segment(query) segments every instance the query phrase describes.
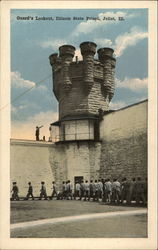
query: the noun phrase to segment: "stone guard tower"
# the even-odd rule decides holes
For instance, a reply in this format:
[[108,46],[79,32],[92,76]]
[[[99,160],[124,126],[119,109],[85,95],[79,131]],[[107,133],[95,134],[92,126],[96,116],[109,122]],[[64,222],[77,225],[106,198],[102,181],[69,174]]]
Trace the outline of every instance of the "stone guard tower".
[[53,124],[59,126],[59,136],[58,141],[85,140],[92,140],[96,141],[100,140],[99,135],[99,124],[98,122],[104,112],[109,110],[109,104],[114,94],[115,85],[114,80],[115,64],[116,60],[113,57],[113,49],[109,48],[102,48],[98,50],[98,60],[94,60],[94,56],[96,52],[96,44],[92,42],[85,42],[80,44],[81,53],[83,57],[83,61],[79,61],[73,62],[73,58],[75,54],[75,48],[71,45],[64,45],[59,48],[59,54],[52,54],[49,58],[53,73],[53,91],[59,103],[59,121]]
[[[59,103],[59,120],[51,125],[59,127],[59,135],[56,139],[56,159],[51,159],[52,169],[56,169],[54,174],[58,182],[59,177],[64,179],[70,179],[73,181],[77,179],[98,177],[96,175],[99,170],[99,158],[101,145],[100,130],[100,122],[103,118],[104,113],[109,110],[109,104],[114,94],[115,84],[114,78],[116,61],[113,55],[113,49],[109,48],[100,48],[98,51],[98,60],[94,59],[97,45],[92,42],[84,42],[80,44],[81,53],[84,60],[80,61],[72,61],[75,54],[75,48],[71,45],[64,45],[59,48],[59,56],[57,53],[53,54],[49,57],[53,75],[53,91]],[[61,162],[57,156],[59,151],[65,156],[64,160]]]

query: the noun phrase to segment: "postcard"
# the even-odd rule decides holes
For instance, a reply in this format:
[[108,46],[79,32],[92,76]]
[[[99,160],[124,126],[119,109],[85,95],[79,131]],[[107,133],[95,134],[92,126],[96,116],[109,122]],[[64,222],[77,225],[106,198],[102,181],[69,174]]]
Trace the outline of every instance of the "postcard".
[[156,141],[157,135],[156,122],[157,92],[156,69],[157,62],[156,51],[157,32],[156,15],[156,1],[58,1],[2,1],[1,7],[2,15],[1,30],[2,54],[1,73],[1,193],[1,238],[0,249],[157,249],[157,227],[156,223],[157,213],[157,146]]

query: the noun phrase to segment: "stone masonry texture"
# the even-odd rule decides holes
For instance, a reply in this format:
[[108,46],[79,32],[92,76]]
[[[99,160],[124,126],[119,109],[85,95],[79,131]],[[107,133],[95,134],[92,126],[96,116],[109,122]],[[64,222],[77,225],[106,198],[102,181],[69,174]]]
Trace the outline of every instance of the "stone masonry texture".
[[26,195],[28,184],[27,186],[28,181],[31,181],[35,188],[35,194],[39,195],[40,183],[42,180],[46,182],[48,193],[50,196],[52,181],[55,180],[60,190],[63,181],[70,179],[74,184],[74,176],[83,176],[85,180],[96,179],[100,177],[107,178],[112,178],[116,177],[121,178],[126,177],[130,178],[139,176],[143,178],[147,176],[147,111],[147,101],[145,101],[121,110],[115,111],[105,115],[100,127],[101,140],[100,142],[88,141],[70,142],[54,144],[43,142],[35,142],[11,140],[11,182],[16,180],[19,186],[21,195]]
[[75,49],[72,45],[64,45],[59,48],[59,57],[57,53],[50,55],[50,63],[52,67],[53,79],[53,90],[56,97],[59,103],[59,120],[67,116],[87,114],[98,114],[98,109],[105,111],[109,110],[109,103],[114,95],[115,85],[114,79],[115,67],[115,59],[113,56],[113,50],[109,48],[103,48],[98,50],[98,60],[94,59],[94,55],[96,54],[96,49],[97,45],[92,42],[85,42],[80,45],[81,53],[84,60],[74,62],[73,60]]

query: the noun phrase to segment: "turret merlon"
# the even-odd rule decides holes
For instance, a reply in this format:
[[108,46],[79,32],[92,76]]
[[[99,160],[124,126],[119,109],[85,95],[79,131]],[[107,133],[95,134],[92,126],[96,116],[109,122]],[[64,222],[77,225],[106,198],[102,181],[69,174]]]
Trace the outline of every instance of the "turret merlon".
[[80,44],[81,51],[82,57],[83,55],[84,71],[84,81],[87,85],[89,91],[94,83],[94,56],[96,52],[96,49],[97,45],[95,43],[91,42],[85,42]]
[[105,96],[108,96],[109,100],[109,102],[112,98],[114,94],[115,86],[115,77],[114,79],[115,69],[116,60],[113,56],[113,54],[114,50],[111,48],[101,48],[96,52],[98,52],[98,56],[99,60],[103,65],[103,83],[102,90],[104,94],[105,92]]
[[75,50],[76,50],[74,46],[70,45],[62,45],[64,46],[60,46],[59,49],[59,56],[60,56],[62,61],[67,61],[72,62],[73,58],[75,54]]

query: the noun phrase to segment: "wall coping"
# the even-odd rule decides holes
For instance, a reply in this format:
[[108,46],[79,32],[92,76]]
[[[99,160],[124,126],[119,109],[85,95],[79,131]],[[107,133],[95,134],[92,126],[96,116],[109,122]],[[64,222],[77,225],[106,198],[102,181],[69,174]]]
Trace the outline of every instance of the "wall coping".
[[116,110],[110,110],[105,113],[104,116],[112,113],[122,111],[122,110],[130,108],[137,105],[141,104],[145,102],[147,103],[148,101],[148,99],[144,99],[146,100],[143,100],[139,102],[132,104],[129,105]]
[[10,140],[10,144],[13,145],[18,145],[29,146],[48,147],[53,147],[54,145],[54,143],[53,142],[39,141],[31,140],[21,139],[17,139],[11,138]]

